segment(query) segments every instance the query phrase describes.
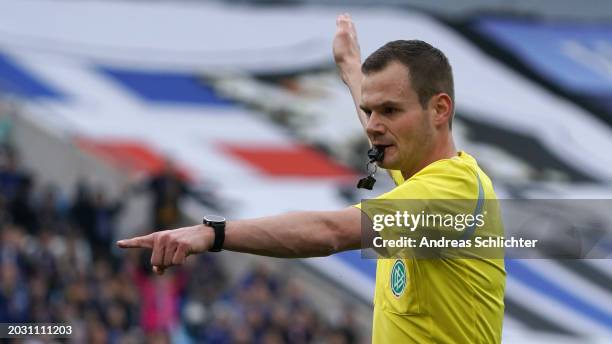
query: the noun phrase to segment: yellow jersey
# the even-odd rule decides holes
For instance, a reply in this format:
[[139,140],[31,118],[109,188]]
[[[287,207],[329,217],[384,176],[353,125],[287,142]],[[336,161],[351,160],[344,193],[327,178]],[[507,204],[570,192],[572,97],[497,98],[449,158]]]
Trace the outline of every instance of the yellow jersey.
[[[378,259],[374,300],[373,329],[373,343],[500,343],[504,310],[505,271],[503,258],[471,259],[443,258],[425,259],[420,258]],[[464,152],[459,152],[456,157],[435,161],[405,181],[400,171],[390,171],[397,187],[375,199],[383,200],[421,199],[426,200],[491,200],[497,205],[496,197],[491,181],[479,167],[474,158]],[[494,224],[496,235],[502,235],[503,231],[499,211],[487,211],[486,206],[476,211],[486,213],[486,222]],[[372,219],[372,215],[361,206],[362,211]]]

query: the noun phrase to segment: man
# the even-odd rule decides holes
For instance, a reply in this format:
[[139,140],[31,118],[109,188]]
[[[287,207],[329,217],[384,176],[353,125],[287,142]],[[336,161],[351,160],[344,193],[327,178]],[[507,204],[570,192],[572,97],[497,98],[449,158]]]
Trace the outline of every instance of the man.
[[[381,200],[422,199],[496,199],[491,182],[471,156],[464,152],[457,152],[452,139],[451,124],[454,111],[454,97],[451,68],[446,58],[439,50],[422,41],[400,41],[390,42],[375,52],[361,65],[359,48],[353,23],[347,13],[338,17],[334,48],[334,56],[342,78],[351,91],[359,117],[372,144],[385,153],[378,166],[388,169],[398,187],[377,198]],[[380,259],[377,265],[376,291],[374,301],[373,343],[501,343],[505,273],[502,260],[486,259]],[[336,211],[314,212],[299,212],[250,220],[232,221],[225,223],[223,219],[204,218],[211,226],[199,225],[155,233],[118,242],[121,248],[141,247],[153,249],[151,261],[155,271],[161,273],[169,266],[183,264],[188,254],[222,249],[268,256],[292,258],[322,256],[361,247],[361,210],[356,206]]]

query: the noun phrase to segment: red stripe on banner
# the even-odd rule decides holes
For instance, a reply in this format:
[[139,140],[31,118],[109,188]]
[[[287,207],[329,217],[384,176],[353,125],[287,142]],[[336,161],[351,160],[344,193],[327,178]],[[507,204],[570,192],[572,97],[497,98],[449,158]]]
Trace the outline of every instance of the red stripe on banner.
[[[126,140],[97,140],[81,137],[74,140],[76,144],[79,148],[117,167],[133,171],[144,172],[148,174],[157,174],[163,170],[168,159],[163,155],[156,152],[141,142]],[[180,178],[189,181],[193,180],[190,172],[186,169],[177,165],[176,161],[172,161]]]
[[246,162],[265,175],[277,177],[329,178],[355,178],[357,174],[353,170],[338,163],[330,159],[325,155],[309,147],[297,145],[283,146],[273,146],[275,147],[256,145],[243,145],[227,144],[225,143],[220,145],[223,150],[234,157]]

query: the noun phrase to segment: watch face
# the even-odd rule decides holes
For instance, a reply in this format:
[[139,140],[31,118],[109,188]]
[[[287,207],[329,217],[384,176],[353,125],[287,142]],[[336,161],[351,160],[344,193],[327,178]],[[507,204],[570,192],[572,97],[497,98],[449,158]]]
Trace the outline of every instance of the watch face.
[[216,215],[206,215],[205,217],[204,215],[204,220],[215,223],[221,222],[225,222],[226,220],[224,217]]

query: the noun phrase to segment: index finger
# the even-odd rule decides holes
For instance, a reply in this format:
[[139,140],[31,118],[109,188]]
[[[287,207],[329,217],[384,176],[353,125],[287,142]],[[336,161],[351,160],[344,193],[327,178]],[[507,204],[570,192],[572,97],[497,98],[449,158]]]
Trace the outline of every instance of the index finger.
[[120,248],[145,248],[152,249],[153,247],[153,243],[154,241],[150,233],[149,235],[136,237],[130,239],[126,239],[118,241],[117,244]]

